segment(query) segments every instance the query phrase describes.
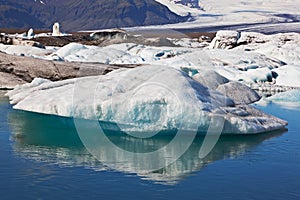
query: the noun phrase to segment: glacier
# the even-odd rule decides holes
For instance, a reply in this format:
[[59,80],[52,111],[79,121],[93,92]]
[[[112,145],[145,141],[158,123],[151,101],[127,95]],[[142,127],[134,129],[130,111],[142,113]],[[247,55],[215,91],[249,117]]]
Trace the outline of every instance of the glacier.
[[[207,28],[212,28],[216,27],[215,30],[221,29],[217,27],[224,26],[224,27],[231,26],[238,26],[240,31],[254,30],[276,32],[283,32],[287,30],[299,30],[299,17],[298,2],[289,0],[284,1],[280,0],[255,0],[251,1],[235,0],[200,0],[198,4],[198,8],[194,6],[187,6],[186,3],[179,3],[182,1],[168,0],[155,0],[158,2],[168,7],[170,10],[178,15],[186,16],[190,13],[191,18],[189,21],[180,23],[163,25],[157,25],[142,27],[126,28],[130,30],[165,29],[192,29],[190,28],[207,30]],[[195,5],[195,0],[187,0],[183,2],[190,2],[190,5]]]
[[232,99],[213,89],[207,87],[193,79],[184,72],[174,68],[170,67],[155,65],[149,65],[130,69],[123,69],[117,70],[102,76],[95,76],[71,79],[55,82],[43,79],[36,79],[31,83],[16,87],[15,89],[7,93],[10,99],[11,104],[14,104],[14,109],[18,109],[32,112],[78,118],[89,119],[117,124],[122,131],[131,132],[148,132],[177,130],[206,132],[214,119],[223,119],[221,126],[223,134],[252,134],[265,132],[284,128],[288,122],[267,114],[251,106],[245,104],[237,105]]

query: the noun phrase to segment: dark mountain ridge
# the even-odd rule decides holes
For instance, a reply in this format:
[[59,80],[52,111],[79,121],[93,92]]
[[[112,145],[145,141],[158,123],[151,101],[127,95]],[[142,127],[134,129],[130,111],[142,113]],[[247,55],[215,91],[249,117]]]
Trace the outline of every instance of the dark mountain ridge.
[[92,30],[106,28],[114,28],[149,25],[155,25],[171,23],[176,23],[186,21],[188,17],[179,16],[171,12],[167,7],[152,0],[46,0],[42,1],[38,0],[0,0],[0,28],[28,28],[47,29],[51,28],[54,22],[60,22],[64,31]]

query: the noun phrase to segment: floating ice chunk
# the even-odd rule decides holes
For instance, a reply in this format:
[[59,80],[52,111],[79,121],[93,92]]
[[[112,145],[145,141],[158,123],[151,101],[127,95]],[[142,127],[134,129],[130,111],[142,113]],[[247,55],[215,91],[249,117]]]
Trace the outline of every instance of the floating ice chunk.
[[271,82],[273,77],[272,74],[271,70],[269,68],[265,67],[266,68],[252,69],[251,69],[247,71],[242,73],[242,75],[240,79],[245,81],[248,82],[265,82],[269,81]]
[[290,91],[279,93],[267,98],[260,100],[262,101],[257,102],[258,105],[264,106],[271,102],[279,105],[285,108],[285,109],[300,110],[300,90],[290,90]]
[[53,51],[51,50],[40,48],[35,47],[31,46],[10,45],[6,45],[0,44],[0,51],[4,52],[8,54],[21,56],[25,56],[38,58],[42,58],[46,55],[52,53]]
[[295,87],[300,87],[300,65],[289,65],[274,69],[273,68],[272,72],[275,73],[276,79],[276,85],[288,86]]
[[51,55],[52,58],[57,59],[59,58],[63,60],[73,62],[73,61],[82,62],[94,62],[103,63],[107,64],[116,63],[116,60],[119,60],[122,56],[126,56],[126,54],[124,51],[107,47],[101,48],[96,46],[92,46],[84,45],[76,43],[71,43],[69,44],[64,46]]
[[241,81],[250,83],[257,82],[271,82],[273,79],[272,72],[268,67],[255,69],[250,69],[247,71],[243,71],[227,66],[224,67],[221,67],[216,69],[217,72],[230,80],[235,81]]
[[254,51],[264,55],[275,60],[279,60],[284,63],[291,64],[295,64],[299,62],[300,58],[300,46],[299,48],[300,40],[300,33],[283,33],[271,35],[266,35],[258,33],[252,32],[242,32],[239,40],[238,41],[239,46],[234,49],[238,49],[248,51]]
[[236,31],[229,31],[221,30],[223,31],[218,31],[215,38],[212,41],[209,46],[210,49],[217,49],[215,48],[224,49],[230,49],[236,46],[237,44],[237,42],[240,36],[240,33]]
[[280,34],[272,35],[268,36],[269,42],[264,43],[255,47],[256,51],[257,52],[261,53],[269,57],[275,58],[280,60],[289,64],[294,64],[299,63],[300,59],[300,34],[298,33],[284,33]]
[[224,118],[224,124],[223,133],[232,134],[248,134],[264,132],[283,128],[287,122],[266,114],[256,109],[249,106],[234,106],[233,101],[215,90],[211,90],[194,80],[182,71],[169,67],[152,65],[131,69],[124,69],[115,71],[104,76],[87,77],[55,82],[45,82],[41,81],[38,85],[31,87],[25,86],[23,90],[19,88],[8,93],[11,103],[15,104],[14,108],[33,112],[88,119],[94,119],[118,124],[122,131],[145,132],[180,129],[190,131],[200,131],[205,132],[210,125],[211,119],[215,117]]
[[52,36],[61,36],[60,28],[60,24],[57,22],[55,23],[54,23],[52,32]]
[[261,97],[253,90],[247,86],[241,83],[237,82],[229,82],[218,86],[217,91],[218,91],[230,98],[234,100],[235,104],[250,104],[254,102],[259,101]]
[[292,102],[299,103],[300,105],[300,90],[291,90],[286,92],[280,93],[279,93],[268,98],[267,99],[268,101],[277,102]]
[[210,89],[215,89],[224,95],[232,99],[235,103],[236,104],[250,104],[257,101],[261,98],[256,92],[247,86],[241,83],[233,81],[230,81],[213,70],[204,70],[202,71],[201,71],[197,74],[193,76],[193,79],[197,81]]
[[83,45],[76,43],[71,43],[67,45],[66,45],[58,50],[55,54],[63,58],[71,55],[81,50],[87,49],[88,48]]
[[263,34],[255,32],[241,32],[240,35],[240,37],[237,42],[239,46],[240,45],[246,45],[252,43],[257,43],[261,44],[269,41],[269,37]]
[[221,85],[229,82],[230,81],[226,78],[222,76],[213,70],[205,70],[201,71],[192,78],[197,81],[203,85],[209,88],[210,89],[216,89]]
[[27,33],[27,37],[30,38],[34,37],[34,32],[32,28],[30,28]]

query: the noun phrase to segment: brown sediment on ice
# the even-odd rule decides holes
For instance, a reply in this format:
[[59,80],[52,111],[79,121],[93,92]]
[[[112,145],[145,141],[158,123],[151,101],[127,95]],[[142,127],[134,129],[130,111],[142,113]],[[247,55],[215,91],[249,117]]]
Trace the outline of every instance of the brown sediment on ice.
[[12,89],[16,86],[22,84],[30,82],[36,77],[43,78],[55,81],[78,77],[86,76],[99,75],[103,75],[120,68],[133,68],[139,65],[108,65],[96,63],[65,62],[43,60],[29,57],[24,57],[12,55],[5,54],[0,52],[0,89]]

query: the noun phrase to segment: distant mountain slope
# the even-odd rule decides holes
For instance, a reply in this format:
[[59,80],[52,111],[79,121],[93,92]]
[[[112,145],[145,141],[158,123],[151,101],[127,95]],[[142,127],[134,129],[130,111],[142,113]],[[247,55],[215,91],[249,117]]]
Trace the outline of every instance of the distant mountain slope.
[[178,15],[183,16],[188,16],[192,15],[193,16],[201,14],[203,10],[202,9],[199,4],[199,0],[154,0],[157,2],[164,5],[170,9],[170,10]]
[[65,31],[86,30],[117,27],[125,27],[147,25],[154,25],[176,23],[186,21],[188,17],[180,16],[170,11],[166,6],[159,3],[154,0],[70,0],[0,0],[0,27],[5,28],[27,28],[31,27],[36,28],[51,28],[52,24],[57,21],[61,23],[63,28]]
[[199,0],[166,0],[172,2],[176,4],[179,4],[187,6],[191,8],[200,8],[199,4]]

